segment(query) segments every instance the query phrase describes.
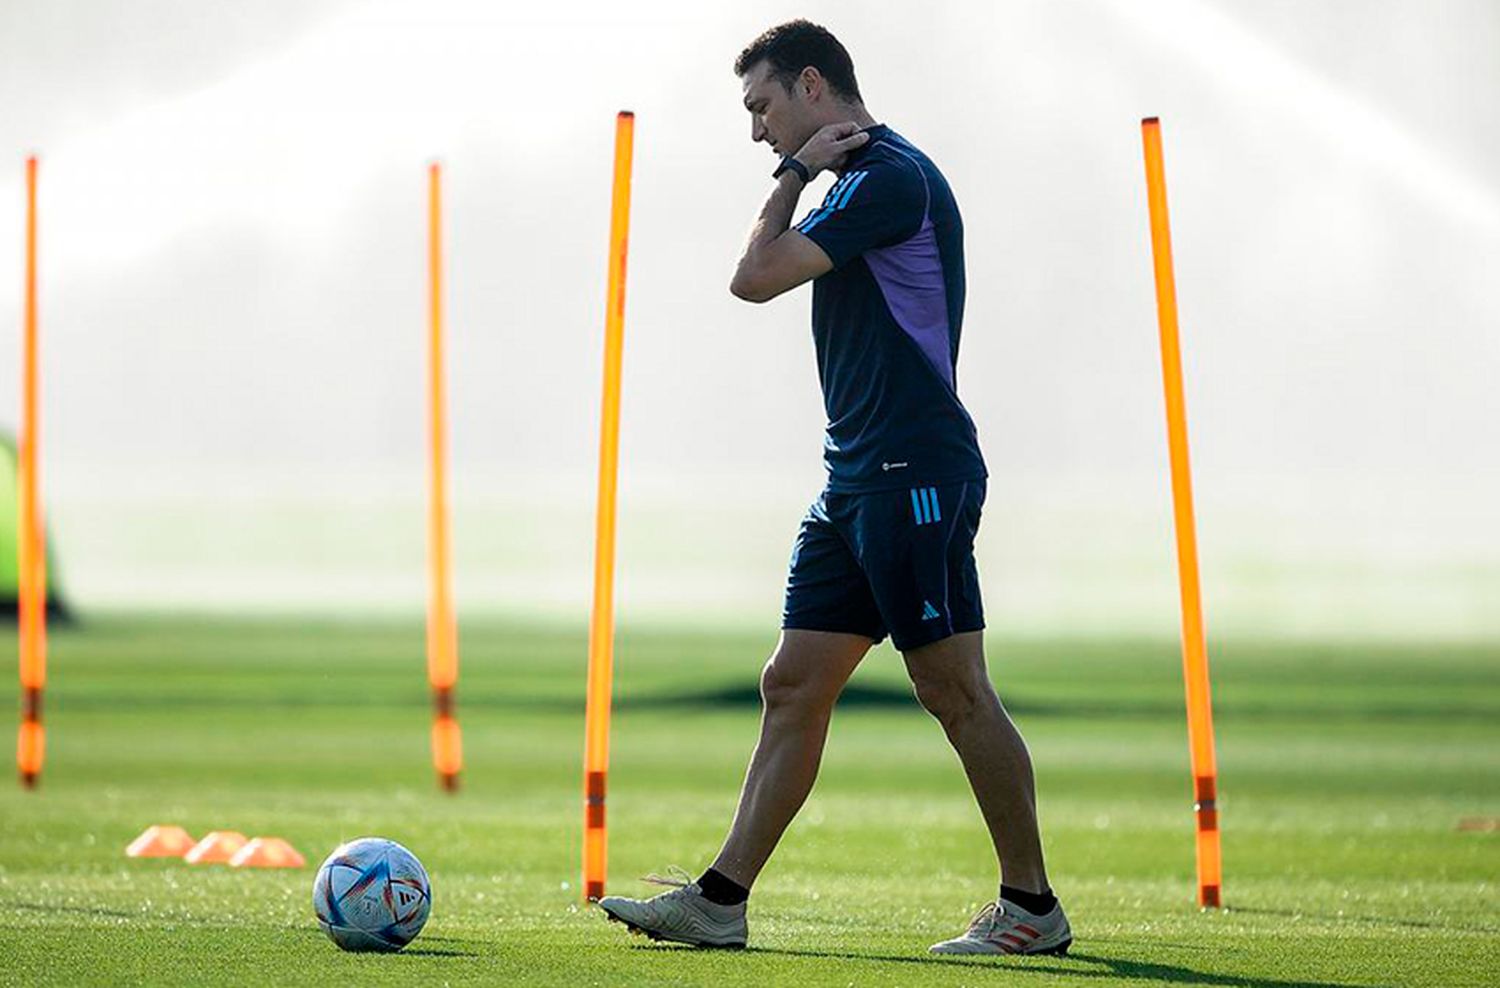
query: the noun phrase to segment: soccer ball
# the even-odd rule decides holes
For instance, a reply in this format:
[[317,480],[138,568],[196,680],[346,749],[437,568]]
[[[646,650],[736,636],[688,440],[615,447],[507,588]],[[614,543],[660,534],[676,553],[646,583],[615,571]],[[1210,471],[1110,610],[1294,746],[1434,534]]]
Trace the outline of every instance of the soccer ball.
[[313,887],[313,905],[321,929],[340,947],[349,951],[398,951],[416,937],[427,920],[432,903],[429,879],[419,860],[401,844],[382,838],[359,838],[336,848],[319,868]]

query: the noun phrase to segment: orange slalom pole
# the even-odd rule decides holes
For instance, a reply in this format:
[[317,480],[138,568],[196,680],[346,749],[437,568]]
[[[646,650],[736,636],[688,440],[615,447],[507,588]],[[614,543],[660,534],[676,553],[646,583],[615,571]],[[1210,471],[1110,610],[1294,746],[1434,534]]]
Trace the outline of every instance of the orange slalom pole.
[[427,669],[434,700],[434,720],[431,733],[432,758],[441,786],[449,792],[456,791],[462,764],[461,736],[454,710],[454,693],[458,672],[456,629],[451,593],[451,571],[445,470],[446,464],[442,288],[441,166],[435,162],[429,166],[429,376],[429,523],[428,527],[429,595],[427,622]]
[[29,789],[36,787],[45,755],[45,734],[42,722],[42,699],[46,676],[46,564],[38,476],[39,416],[37,246],[37,158],[31,155],[26,163],[25,301],[23,343],[23,387],[22,430],[19,453],[19,537],[18,541],[20,682],[22,693],[22,714],[17,747],[17,761],[21,784]]
[[1201,598],[1175,288],[1159,119],[1153,117],[1142,120],[1142,128],[1158,310],[1181,599],[1181,629],[1191,766],[1194,782],[1196,830],[1196,851],[1200,907],[1220,907],[1222,890],[1220,833],[1216,803],[1217,774],[1205,628]]
[[619,430],[624,312],[634,118],[629,110],[617,114],[611,214],[597,513],[593,608],[591,614],[586,711],[584,794],[583,894],[586,901],[598,900],[604,895],[607,855],[605,796],[608,766],[614,629],[613,607]]

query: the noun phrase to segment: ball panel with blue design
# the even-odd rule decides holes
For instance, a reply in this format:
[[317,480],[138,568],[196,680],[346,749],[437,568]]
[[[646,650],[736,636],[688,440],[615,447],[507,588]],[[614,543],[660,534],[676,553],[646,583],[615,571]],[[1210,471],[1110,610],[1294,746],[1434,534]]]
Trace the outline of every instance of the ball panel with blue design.
[[336,848],[321,865],[314,882],[313,905],[320,927],[341,948],[352,951],[397,951],[417,936],[427,920],[431,905],[430,881],[422,865],[412,853],[398,843],[382,838],[360,838]]

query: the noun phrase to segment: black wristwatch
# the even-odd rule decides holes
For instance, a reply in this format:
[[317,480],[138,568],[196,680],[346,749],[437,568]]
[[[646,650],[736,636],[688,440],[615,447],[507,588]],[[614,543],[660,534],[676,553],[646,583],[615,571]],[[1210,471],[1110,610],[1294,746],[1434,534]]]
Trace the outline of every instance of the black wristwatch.
[[786,171],[791,171],[798,175],[804,185],[810,184],[811,175],[807,167],[792,155],[785,155],[771,177],[778,178]]

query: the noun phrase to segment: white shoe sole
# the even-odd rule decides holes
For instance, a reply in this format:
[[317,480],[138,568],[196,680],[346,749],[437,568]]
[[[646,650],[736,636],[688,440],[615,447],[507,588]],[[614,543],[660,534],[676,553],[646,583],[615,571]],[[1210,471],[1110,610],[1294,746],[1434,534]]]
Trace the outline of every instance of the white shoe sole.
[[689,939],[641,926],[626,918],[615,913],[601,904],[601,908],[611,922],[622,923],[632,935],[644,935],[654,942],[672,942],[700,948],[734,950],[746,948],[746,940],[732,940],[717,941]]
[[959,956],[1035,956],[1044,955],[1062,956],[1067,954],[1072,944],[1072,938],[1070,934],[1068,937],[1055,945],[1036,947],[1022,951],[1008,951],[997,947],[993,949],[940,949],[940,944],[928,949],[930,953],[936,955]]

